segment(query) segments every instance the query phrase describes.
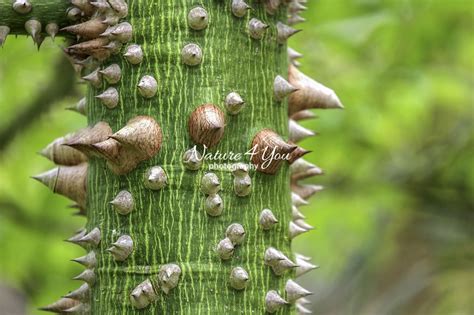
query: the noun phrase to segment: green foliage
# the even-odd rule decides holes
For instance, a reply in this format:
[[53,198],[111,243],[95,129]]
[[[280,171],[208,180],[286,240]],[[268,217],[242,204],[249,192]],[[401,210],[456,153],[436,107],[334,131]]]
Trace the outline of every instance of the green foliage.
[[[312,205],[301,208],[316,230],[301,237],[295,242],[295,251],[312,256],[321,268],[302,279],[309,289],[316,292],[314,308],[316,314],[442,314],[467,314],[472,305],[468,282],[472,266],[473,243],[468,224],[472,221],[474,174],[471,164],[473,153],[472,127],[473,75],[472,7],[468,1],[424,1],[374,0],[348,1],[322,0],[310,3],[302,33],[295,36],[290,46],[304,54],[302,71],[335,89],[346,107],[345,111],[318,112],[320,119],[302,124],[320,132],[321,136],[301,144],[314,152],[306,158],[322,167],[327,175],[310,181],[324,184],[327,189],[312,200]],[[84,126],[86,118],[61,110],[76,100],[69,99],[56,104],[31,125],[21,126],[21,133],[0,156],[0,283],[17,288],[28,297],[29,312],[58,298],[58,292],[68,292],[79,284],[69,280],[82,270],[68,260],[84,252],[62,241],[83,224],[84,219],[71,216],[67,201],[30,180],[29,176],[50,168],[53,164],[35,154],[53,139]],[[9,37],[4,48],[0,50],[0,130],[41,91],[42,84],[50,78],[54,61],[60,54],[60,49],[47,38],[39,54],[30,39]]]

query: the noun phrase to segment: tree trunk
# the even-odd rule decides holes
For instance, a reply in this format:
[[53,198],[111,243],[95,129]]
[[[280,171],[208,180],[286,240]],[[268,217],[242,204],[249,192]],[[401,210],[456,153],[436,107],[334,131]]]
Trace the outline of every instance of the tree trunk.
[[[0,25],[9,26],[11,34],[23,33],[26,20],[37,19],[43,26],[54,21],[62,27],[68,24],[66,17],[77,18],[82,28],[67,29],[72,33],[81,36],[81,43],[66,49],[78,70],[90,74],[86,79],[91,82],[85,107],[76,108],[87,115],[90,128],[61,140],[43,152],[61,167],[36,177],[55,191],[71,198],[87,216],[86,228],[70,240],[88,249],[88,255],[78,260],[89,270],[80,276],[87,284],[46,310],[100,314],[133,314],[138,313],[175,314],[260,314],[267,312],[290,313],[294,306],[283,301],[293,302],[310,293],[290,281],[294,276],[315,267],[300,256],[295,258],[291,251],[291,237],[310,229],[292,207],[291,187],[306,199],[320,188],[316,186],[299,186],[295,180],[321,173],[299,159],[306,151],[283,140],[288,138],[288,116],[287,95],[294,97],[292,114],[309,115],[304,109],[342,106],[328,88],[321,87],[318,103],[302,92],[312,88],[294,80],[291,85],[285,79],[288,67],[286,40],[295,30],[277,22],[286,22],[288,6],[275,1],[253,1],[250,10],[238,6],[242,1],[203,0],[199,2],[164,0],[128,1],[128,16],[124,14],[122,0],[96,1],[100,14],[86,15],[89,1],[76,1],[83,14],[80,18],[68,8],[67,1],[31,1],[33,10],[24,16],[11,9],[12,0],[0,0]],[[201,166],[183,162],[183,154],[196,146],[200,153],[241,153],[241,159],[205,156]],[[264,166],[261,148],[288,155],[289,163],[275,159]],[[214,164],[233,165],[238,162],[250,163],[250,170],[211,169]],[[290,163],[297,159],[304,173],[290,182]],[[86,22],[106,15],[110,27],[107,31]],[[289,139],[295,141],[311,133],[298,125]],[[303,1],[288,1],[292,20],[297,19],[295,6]],[[213,185],[209,172],[215,173],[220,183],[220,190]],[[94,72],[94,64],[88,56],[100,61],[101,73]],[[128,27],[123,21],[129,22],[133,30],[131,39],[127,37]],[[293,195],[294,206],[305,202]],[[238,226],[232,223],[239,223],[245,231],[244,241]],[[283,299],[273,294],[276,290]],[[268,250],[272,247],[282,252]]]

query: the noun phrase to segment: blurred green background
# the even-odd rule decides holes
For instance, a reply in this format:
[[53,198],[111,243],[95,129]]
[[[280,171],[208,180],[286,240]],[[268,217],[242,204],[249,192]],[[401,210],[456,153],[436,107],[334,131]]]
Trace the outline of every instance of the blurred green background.
[[[318,111],[318,120],[303,122],[304,126],[318,131],[322,135],[301,145],[314,151],[306,158],[325,170],[327,175],[309,180],[327,187],[303,211],[316,230],[298,238],[294,245],[296,252],[311,256],[322,267],[299,280],[314,292],[312,308],[315,314],[431,314],[454,315],[474,314],[474,286],[473,199],[474,177],[473,163],[474,37],[474,4],[469,0],[316,0],[311,0],[304,16],[308,21],[300,26],[304,31],[291,40],[290,45],[303,54],[301,70],[336,90],[346,107],[345,111]],[[83,225],[85,219],[72,216],[66,199],[50,193],[45,187],[30,180],[29,176],[51,168],[52,164],[35,153],[55,138],[82,127],[86,124],[85,118],[63,109],[79,99],[83,85],[56,95],[45,89],[53,83],[61,82],[68,71],[59,61],[61,41],[54,44],[47,38],[39,54],[30,39],[9,37],[0,54],[0,314],[23,314],[6,305],[24,305],[26,314],[37,314],[36,307],[57,300],[59,292],[66,292],[79,286],[71,278],[83,270],[67,260],[83,254],[80,249],[61,241]],[[46,96],[57,101],[47,103],[33,101]]]

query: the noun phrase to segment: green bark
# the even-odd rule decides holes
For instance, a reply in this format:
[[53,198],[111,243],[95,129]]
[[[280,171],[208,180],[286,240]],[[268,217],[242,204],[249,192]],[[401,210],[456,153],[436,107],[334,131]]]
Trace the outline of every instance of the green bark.
[[[251,15],[267,22],[272,26],[264,40],[254,40],[247,35],[247,26],[250,16],[240,19],[230,13],[230,2],[208,1],[131,1],[129,21],[134,27],[134,43],[142,45],[146,60],[139,66],[132,66],[118,56],[107,63],[118,62],[122,68],[123,78],[117,87],[120,93],[120,105],[111,111],[92,98],[101,91],[93,89],[89,90],[89,124],[107,120],[114,132],[124,126],[128,120],[138,115],[153,116],[163,129],[163,145],[158,155],[125,176],[116,176],[107,169],[103,161],[95,160],[90,161],[89,179],[88,228],[100,227],[103,237],[98,250],[98,282],[95,286],[92,301],[92,310],[96,313],[132,314],[141,313],[130,306],[129,293],[140,283],[157,272],[160,265],[173,262],[181,266],[183,272],[178,287],[168,296],[163,296],[144,311],[157,314],[263,314],[266,291],[273,289],[283,290],[288,275],[276,278],[268,266],[264,266],[263,255],[267,247],[274,246],[289,255],[288,225],[290,218],[290,194],[288,168],[284,167],[275,176],[252,172],[253,190],[249,197],[237,197],[233,191],[233,175],[229,172],[215,172],[221,180],[223,191],[219,192],[224,202],[224,214],[216,218],[209,217],[203,209],[204,195],[200,191],[200,181],[207,168],[207,162],[200,171],[186,171],[181,162],[181,155],[193,145],[187,132],[188,117],[195,108],[204,103],[212,103],[224,109],[224,96],[233,91],[239,92],[248,105],[236,116],[226,115],[225,137],[213,151],[244,153],[249,150],[253,136],[262,128],[271,128],[283,135],[287,134],[287,106],[273,101],[273,78],[286,72],[286,46],[276,44],[274,25],[284,15],[268,16],[260,4],[254,3]],[[218,242],[225,237],[225,229],[233,222],[241,223],[247,231],[245,243],[238,247],[233,258],[225,262],[213,251]],[[117,263],[104,251],[121,234],[128,234],[134,239],[136,246],[132,256],[124,263]],[[163,190],[154,192],[141,185],[144,169],[158,164],[167,172],[169,184]],[[122,189],[130,191],[136,199],[136,210],[126,217],[117,214],[108,203]],[[201,4],[208,10],[210,23],[204,31],[193,31],[187,26],[186,15],[195,4]],[[180,52],[186,43],[198,43],[203,51],[203,63],[195,67],[186,66],[181,61]],[[160,83],[157,96],[148,101],[140,96],[136,87],[142,75],[153,75]],[[232,268],[240,265],[250,273],[250,283],[246,290],[239,292],[229,287],[229,275]],[[259,227],[258,218],[263,208],[271,208],[280,221],[275,230],[265,232]]]

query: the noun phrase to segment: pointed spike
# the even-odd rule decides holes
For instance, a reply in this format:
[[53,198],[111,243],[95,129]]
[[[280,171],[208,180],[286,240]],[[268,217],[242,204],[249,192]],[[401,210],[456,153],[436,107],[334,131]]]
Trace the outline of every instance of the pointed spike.
[[305,219],[306,217],[300,212],[296,206],[292,206],[292,219],[294,220]]
[[300,298],[313,294],[313,293],[305,289],[295,282],[293,280],[289,279],[286,284],[285,289],[288,301],[291,303],[293,303]]
[[251,192],[252,187],[252,183],[251,179],[249,175],[244,175],[246,176],[238,176],[234,178],[234,191],[237,196],[242,197],[248,196]]
[[299,303],[296,303],[296,310],[298,315],[312,314],[312,311],[308,309]]
[[102,46],[102,48],[107,49],[112,55],[116,55],[119,54],[123,46],[123,44],[119,41],[115,40],[110,42],[106,45]]
[[318,108],[326,109],[335,108],[343,108],[343,105],[337,96],[334,91],[306,76],[295,67],[291,65],[289,67],[289,82],[298,90],[289,96],[289,114],[292,115],[297,112],[305,109]]
[[82,115],[87,116],[87,102],[86,97],[84,97],[76,104],[72,106],[65,108],[68,110],[74,111]]
[[203,104],[195,109],[191,114],[188,120],[188,130],[192,140],[197,144],[201,144],[209,148],[216,146],[224,136],[225,126],[225,115],[218,107],[212,104]]
[[[300,146],[296,146],[298,147],[292,152],[291,152],[289,157],[287,160],[287,161],[290,165],[294,163],[296,161],[301,158],[305,155],[311,153],[311,151],[305,149]],[[290,141],[287,143],[293,144],[295,144],[294,143]]]
[[111,39],[118,40],[123,43],[127,43],[128,42],[132,39],[133,33],[133,28],[131,24],[127,22],[122,22],[122,23],[112,26],[108,28],[101,34],[99,35],[102,37],[106,37]]
[[144,175],[144,186],[149,189],[154,190],[159,190],[163,188],[167,185],[168,181],[168,178],[166,173],[161,166],[154,166],[147,169]]
[[295,60],[303,57],[303,55],[295,50],[289,47],[287,49],[288,57],[290,61],[294,61]]
[[189,66],[196,66],[200,64],[201,64],[203,57],[202,49],[199,45],[192,43],[191,43],[184,46],[181,52],[181,56],[183,63]]
[[292,187],[292,191],[296,193],[306,200],[308,199],[315,194],[320,191],[323,190],[324,187],[320,185],[316,185],[308,184],[302,185],[292,184],[291,189]]
[[13,4],[12,5],[13,10],[18,13],[24,15],[30,13],[32,9],[32,7],[31,3],[27,0],[14,0]]
[[128,61],[129,62],[134,65],[140,64],[143,60],[143,58],[144,58],[142,49],[140,45],[133,44],[129,46],[128,46],[125,53],[124,52],[124,56]]
[[303,220],[303,218],[298,219],[294,220],[295,221],[293,222],[302,228],[309,231],[309,230],[313,230],[314,228],[314,227],[310,225]]
[[222,214],[223,210],[223,201],[219,195],[218,194],[214,194],[208,196],[205,201],[205,210],[208,215],[214,217],[219,216]]
[[259,223],[261,226],[263,230],[268,230],[272,229],[273,226],[278,223],[278,220],[270,209],[263,209],[260,215],[259,219]]
[[245,231],[242,225],[238,223],[232,223],[232,224],[228,226],[225,233],[227,238],[230,239],[234,246],[235,245],[239,245],[243,243],[245,239]]
[[267,292],[265,299],[265,303],[266,311],[269,313],[274,313],[279,310],[283,306],[288,304],[288,302],[286,301],[279,295],[277,291],[272,290]]
[[290,37],[302,30],[297,30],[283,23],[279,22],[277,22],[277,42],[280,44],[285,44]]
[[115,84],[119,82],[121,78],[122,74],[120,66],[117,64],[113,64],[104,69],[99,71],[99,72],[109,84]]
[[292,117],[289,117],[295,121],[297,121],[311,119],[313,119],[319,117],[309,110],[304,110],[297,112],[290,116]]
[[8,26],[0,25],[0,47],[3,47],[4,44],[8,35],[10,32],[10,28]]
[[231,270],[230,279],[230,283],[231,287],[237,290],[241,290],[245,289],[247,285],[249,280],[249,276],[247,272],[244,268],[240,267],[236,267]]
[[319,268],[319,266],[313,264],[304,259],[302,259],[297,256],[296,257],[296,263],[298,266],[296,269],[296,277],[298,277],[311,271],[315,269]]
[[132,238],[128,235],[121,235],[116,242],[112,244],[113,246],[106,250],[112,254],[112,255],[116,261],[120,261],[120,262],[124,261],[129,257],[133,250],[133,242]]
[[90,292],[90,287],[88,283],[84,283],[77,289],[73,291],[72,291],[63,297],[65,298],[72,299],[79,301],[88,301]]
[[297,207],[299,206],[308,205],[309,203],[307,201],[297,194],[293,192],[291,194],[292,201],[292,205]]
[[86,282],[89,286],[93,286],[94,285],[96,280],[96,276],[94,272],[94,270],[88,269],[87,269],[77,276],[72,279],[74,280],[78,280]]
[[78,21],[81,17],[82,16],[82,12],[79,8],[75,7],[72,7],[67,10],[67,17],[70,21],[74,22]]
[[64,311],[65,314],[78,314],[76,315],[89,314],[90,312],[90,305],[87,303],[80,303]]
[[33,177],[35,179],[42,183],[49,188],[55,193],[60,194],[78,203],[78,205],[85,208],[86,198],[86,187],[87,169],[88,167],[86,162],[75,166],[62,166]]
[[162,132],[160,126],[155,120],[155,119],[149,116],[137,116],[127,122],[127,125],[112,135],[111,138],[128,147],[134,150],[136,154],[140,155],[139,157],[144,160],[149,159],[157,154],[162,144]]
[[226,96],[225,103],[227,110],[229,114],[234,115],[238,114],[244,107],[245,103],[240,95],[236,92],[231,92]]
[[92,127],[88,127],[81,130],[69,141],[66,145],[80,151],[90,157],[94,152],[92,146],[93,143],[97,143],[105,140],[112,135],[112,130],[109,125],[105,122],[100,122]]
[[245,16],[250,8],[250,7],[245,1],[241,0],[232,0],[232,4],[231,8],[233,15],[239,18],[241,18]]
[[178,285],[180,276],[181,274],[181,269],[178,265],[171,263],[173,264],[166,264],[160,267],[158,275],[158,282],[162,291],[166,294],[167,294]]
[[297,224],[292,221],[289,224],[289,237],[290,239],[294,239],[295,237],[300,235],[309,231],[308,229],[304,228]]
[[108,108],[111,109],[115,108],[118,105],[119,101],[119,94],[116,88],[112,87],[110,87],[102,93],[96,96],[95,97],[101,100],[103,104],[104,105]]
[[275,77],[273,88],[274,90],[274,96],[276,100],[280,102],[285,98],[285,97],[298,90],[285,79],[281,76],[279,75]]
[[86,268],[90,268],[91,269],[95,267],[97,262],[95,253],[94,251],[90,251],[87,255],[79,257],[71,260],[85,266]]
[[98,68],[96,69],[87,75],[81,78],[84,80],[90,83],[93,87],[98,88],[100,88],[102,85],[101,75]]
[[[263,173],[270,174],[274,174],[277,172],[284,160],[290,158],[290,153],[296,149],[297,145],[291,145],[286,142],[275,132],[269,129],[264,129],[256,134],[252,142],[252,155],[251,160],[253,164],[257,166],[257,170]],[[277,158],[269,159],[269,155],[271,152],[280,157]]]
[[308,137],[314,136],[315,134],[314,132],[300,125],[296,122],[290,118],[289,123],[289,140],[296,143]]
[[63,145],[75,136],[74,134],[70,134],[63,137],[56,139],[38,153],[56,164],[61,165],[72,166],[80,164],[85,162],[89,159],[81,152],[70,147]]
[[309,172],[314,172],[314,174],[319,175],[325,174],[324,173],[321,168],[320,168],[313,164],[301,158],[294,162],[290,167],[290,172],[292,176],[293,177],[297,177],[301,176],[298,174],[303,174]]
[[293,25],[307,21],[306,20],[306,19],[297,14],[292,14],[288,19],[287,23],[290,25]]
[[87,244],[91,246],[96,247],[98,246],[101,240],[101,233],[100,229],[96,227],[91,231],[78,240],[79,242]]
[[201,180],[201,190],[204,194],[209,195],[213,195],[219,192],[220,188],[220,183],[219,179],[216,174],[209,172],[204,175]]
[[46,33],[52,38],[53,42],[55,38],[59,31],[59,27],[58,24],[54,23],[48,23],[45,29]]
[[130,213],[134,208],[134,200],[133,195],[129,192],[125,190],[121,190],[117,195],[110,203],[111,204],[112,204],[117,213],[121,214],[122,215],[126,215]]
[[209,21],[207,12],[204,8],[200,6],[197,6],[190,10],[187,17],[189,27],[194,30],[201,30],[205,29],[208,25]]
[[255,18],[253,18],[249,21],[248,26],[248,31],[251,38],[259,40],[263,38],[269,26],[261,21]]
[[278,261],[273,265],[271,267],[275,275],[279,276],[283,275],[286,271],[293,269],[297,267],[297,265],[289,259],[287,258]]
[[151,303],[157,300],[158,296],[155,289],[154,289],[153,285],[149,279],[147,279],[136,287],[133,290],[130,295],[130,301],[133,307],[137,309],[142,309],[146,307]]
[[82,23],[72,25],[62,28],[61,31],[65,31],[75,35],[79,36],[83,39],[88,40],[97,38],[101,34],[107,29],[107,25],[103,23],[103,18],[97,17]]
[[266,249],[264,256],[264,261],[265,265],[272,266],[276,265],[279,261],[288,259],[282,252],[272,247],[270,247]]
[[42,27],[41,23],[37,20],[33,19],[31,19],[25,22],[25,29],[28,34],[32,37],[34,42],[38,45],[39,42],[40,44],[41,39],[41,35]]
[[183,155],[182,160],[184,165],[188,170],[192,170],[194,171],[200,169],[202,165],[202,158],[203,160],[201,153],[197,150],[197,146],[195,145],[194,147],[186,151]]
[[222,260],[227,260],[231,259],[234,253],[234,246],[232,242],[229,238],[226,237],[218,243],[217,248],[217,252],[219,256]]
[[80,303],[80,302],[74,299],[68,298],[62,298],[57,301],[44,307],[40,307],[39,310],[48,312],[61,314],[62,313],[66,310]]
[[120,18],[125,18],[128,14],[128,6],[125,0],[108,0],[108,2],[113,10],[114,10],[115,15],[116,15]]
[[150,98],[154,97],[157,93],[158,87],[158,83],[156,79],[152,76],[148,75],[144,75],[140,80],[137,87],[138,87],[139,93],[145,98]]

